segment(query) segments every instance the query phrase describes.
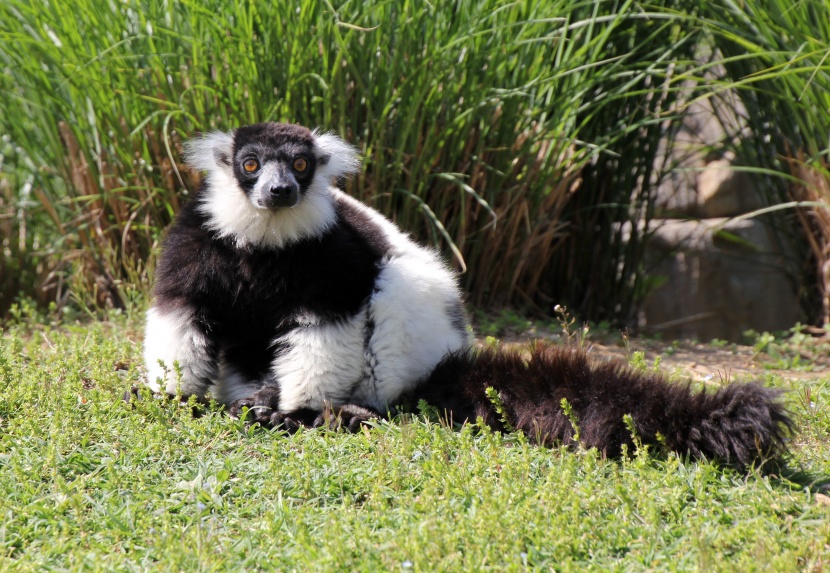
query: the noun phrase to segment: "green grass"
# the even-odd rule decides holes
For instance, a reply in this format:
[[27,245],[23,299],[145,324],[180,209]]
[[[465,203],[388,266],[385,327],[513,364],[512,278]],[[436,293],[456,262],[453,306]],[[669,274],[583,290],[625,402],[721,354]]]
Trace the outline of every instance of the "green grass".
[[52,321],[43,317],[24,317],[8,325],[0,340],[0,565],[1,571],[260,571],[820,571],[830,558],[830,506],[822,503],[830,478],[830,390],[827,378],[798,383],[770,377],[766,382],[786,388],[800,431],[784,470],[743,475],[708,462],[690,463],[673,456],[636,455],[621,461],[604,461],[596,452],[535,448],[516,435],[503,436],[466,427],[459,432],[419,417],[383,422],[356,435],[314,430],[291,435],[248,428],[216,411],[195,418],[188,407],[148,398],[130,408],[120,400],[122,392],[139,379],[140,334],[135,320],[114,314],[109,322]]

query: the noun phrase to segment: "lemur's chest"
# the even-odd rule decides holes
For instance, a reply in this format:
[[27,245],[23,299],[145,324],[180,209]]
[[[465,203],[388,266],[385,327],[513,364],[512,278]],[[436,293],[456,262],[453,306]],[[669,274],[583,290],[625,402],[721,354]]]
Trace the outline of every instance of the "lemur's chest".
[[218,327],[225,327],[240,335],[263,328],[271,331],[289,328],[310,316],[323,321],[337,321],[353,316],[359,312],[374,290],[380,267],[380,258],[362,239],[344,226],[339,226],[320,238],[305,240],[279,250],[258,249],[218,248],[216,255],[223,259],[222,264],[215,266],[224,270],[211,277],[211,313]]

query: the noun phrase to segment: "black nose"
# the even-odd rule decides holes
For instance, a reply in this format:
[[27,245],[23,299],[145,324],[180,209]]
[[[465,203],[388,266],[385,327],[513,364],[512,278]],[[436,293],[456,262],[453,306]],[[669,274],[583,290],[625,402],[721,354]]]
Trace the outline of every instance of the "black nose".
[[297,203],[298,193],[296,187],[289,185],[279,185],[271,188],[270,191],[271,198],[270,196],[271,203],[275,206],[292,206]]

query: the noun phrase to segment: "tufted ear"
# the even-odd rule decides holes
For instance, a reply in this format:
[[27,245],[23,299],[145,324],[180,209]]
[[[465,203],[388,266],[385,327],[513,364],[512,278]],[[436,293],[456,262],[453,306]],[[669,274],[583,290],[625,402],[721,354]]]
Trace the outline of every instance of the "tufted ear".
[[318,172],[322,173],[331,181],[343,176],[355,173],[359,170],[360,160],[356,148],[332,133],[322,133],[318,130],[314,130],[312,134],[314,138],[318,165]]
[[184,156],[188,165],[201,171],[212,171],[218,168],[230,168],[233,150],[233,132],[210,132],[199,137],[188,141],[184,145]]

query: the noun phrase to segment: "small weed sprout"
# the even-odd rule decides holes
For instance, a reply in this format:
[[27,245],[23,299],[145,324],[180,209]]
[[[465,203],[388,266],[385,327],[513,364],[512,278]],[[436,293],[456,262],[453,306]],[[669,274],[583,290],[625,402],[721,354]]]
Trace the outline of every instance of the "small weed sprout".
[[173,365],[173,369],[178,389],[179,388],[183,379],[183,375],[180,363],[178,361],[174,361]]
[[575,327],[577,321],[576,317],[570,315],[566,307],[556,304],[553,309],[563,333],[568,343],[574,342],[578,348],[583,348],[588,338],[590,327],[588,323],[584,323],[579,327]]
[[492,387],[486,387],[485,392],[487,397],[493,405],[501,420],[506,431],[512,433],[516,432],[515,428],[508,419],[506,406],[498,392]]
[[417,409],[421,416],[427,420],[436,420],[440,419],[439,413],[436,407],[430,404],[423,399],[419,399],[417,403]]
[[572,406],[566,398],[562,398],[560,404],[565,415],[568,419],[574,431],[573,440],[576,444],[580,441],[580,431],[577,417],[574,411]]
[[[157,377],[156,382],[160,387],[164,386],[164,380],[166,380],[170,372],[170,369],[162,359],[158,359],[158,364],[162,370],[164,376]],[[174,367],[174,372],[178,367],[178,372],[180,372],[180,367],[178,366],[178,362],[174,362],[173,369]],[[163,400],[167,400],[168,394],[165,392],[161,393]],[[182,378],[177,378],[178,381]]]
[[623,423],[631,436],[635,449],[635,455],[639,457],[641,455],[647,454],[648,447],[643,444],[642,440],[637,431],[635,423],[632,416],[626,413],[623,417]]
[[636,370],[646,372],[650,371],[653,372],[659,372],[662,361],[662,357],[657,355],[650,366],[646,360],[644,351],[635,351],[630,355],[629,362],[630,366]]
[[648,369],[648,366],[645,359],[645,353],[642,351],[636,351],[631,354],[629,361],[630,366],[636,370],[640,371],[644,371]]
[[[174,378],[176,382],[176,391],[174,395],[178,402],[182,400],[181,388],[183,379],[183,373],[180,365],[178,361],[174,361],[172,367],[172,371],[174,374]],[[171,370],[161,358],[157,362],[161,368],[163,373],[163,377],[157,377],[156,382],[162,387],[164,387],[164,382],[170,374]],[[163,399],[168,399],[166,398],[171,395],[167,392],[161,392]]]
[[666,437],[661,432],[657,432],[655,436],[655,440],[660,446],[664,452],[669,453],[670,451]]

